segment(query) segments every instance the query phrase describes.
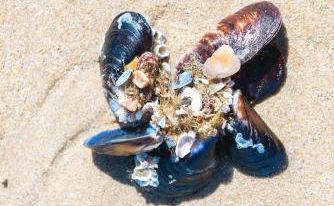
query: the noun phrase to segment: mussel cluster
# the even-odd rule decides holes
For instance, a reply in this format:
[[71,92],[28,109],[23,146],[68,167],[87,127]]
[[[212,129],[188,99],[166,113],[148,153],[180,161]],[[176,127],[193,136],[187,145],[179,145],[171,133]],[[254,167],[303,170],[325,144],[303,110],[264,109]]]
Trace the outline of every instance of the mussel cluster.
[[209,179],[213,177],[224,159],[222,154],[227,154],[233,165],[241,171],[249,175],[264,176],[271,175],[283,169],[286,156],[284,146],[251,106],[271,92],[273,84],[282,78],[283,61],[279,60],[260,76],[249,79],[249,61],[266,48],[281,29],[282,21],[278,8],[269,2],[259,2],[245,7],[236,13],[225,18],[218,23],[216,30],[206,33],[198,43],[181,57],[175,68],[169,65],[169,53],[164,35],[151,27],[147,19],[137,12],[123,12],[115,18],[106,34],[99,56],[104,92],[110,107],[121,127],[102,132],[86,140],[84,145],[98,153],[119,156],[133,156],[133,165],[131,179],[139,188],[158,195],[172,197],[185,196],[196,192],[207,184]]

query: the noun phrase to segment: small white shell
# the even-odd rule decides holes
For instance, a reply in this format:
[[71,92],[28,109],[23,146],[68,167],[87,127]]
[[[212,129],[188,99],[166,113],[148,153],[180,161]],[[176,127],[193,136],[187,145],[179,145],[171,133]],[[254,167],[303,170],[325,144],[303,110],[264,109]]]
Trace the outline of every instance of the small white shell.
[[170,54],[168,48],[167,49],[166,45],[163,44],[159,44],[155,46],[153,50],[154,54],[155,54],[159,57],[157,58],[164,60],[162,59],[166,59],[168,58]]
[[221,78],[225,78],[231,76],[240,70],[240,66],[241,66],[240,60],[236,55],[232,48],[231,47],[227,45],[223,45],[216,50],[210,58],[208,58],[204,64],[202,69],[205,76],[211,79]]
[[216,84],[210,85],[210,93],[213,94],[217,93],[218,92],[223,89],[226,85],[224,82],[221,82]]
[[190,109],[195,112],[199,112],[201,110],[202,106],[202,96],[199,91],[194,88],[189,87],[185,87],[182,92],[180,96],[181,99],[188,98],[192,99],[191,100]]
[[135,156],[135,167],[131,177],[139,186],[143,187],[150,186],[157,187],[159,184],[158,175],[156,169],[158,168],[159,158],[160,157],[152,157],[145,153],[142,153]]
[[190,131],[187,133],[182,133],[178,139],[175,150],[176,155],[180,158],[182,158],[186,156],[186,155],[190,153],[191,149],[192,146],[195,141],[196,137],[196,133],[194,131]]
[[157,45],[165,44],[167,40],[166,38],[161,31],[154,30],[153,34],[154,44]]

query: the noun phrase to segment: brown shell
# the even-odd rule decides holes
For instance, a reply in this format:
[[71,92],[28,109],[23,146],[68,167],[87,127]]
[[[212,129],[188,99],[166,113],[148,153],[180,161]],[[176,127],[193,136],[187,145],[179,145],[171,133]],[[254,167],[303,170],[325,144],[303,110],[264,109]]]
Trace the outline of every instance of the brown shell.
[[159,67],[160,62],[159,61],[158,57],[154,54],[150,52],[144,52],[139,58],[138,64],[137,67],[138,70],[142,70],[150,79],[153,79],[157,72],[157,70]]
[[216,49],[223,45],[230,45],[233,49],[241,61],[241,63],[245,63],[250,59],[276,35],[281,26],[282,19],[279,11],[277,7],[271,3],[264,1],[258,3],[252,4],[225,18],[219,22],[216,30],[205,34],[199,42],[189,51],[182,56],[177,64],[177,68],[180,69],[185,65],[195,60],[204,63],[208,57],[210,57]]

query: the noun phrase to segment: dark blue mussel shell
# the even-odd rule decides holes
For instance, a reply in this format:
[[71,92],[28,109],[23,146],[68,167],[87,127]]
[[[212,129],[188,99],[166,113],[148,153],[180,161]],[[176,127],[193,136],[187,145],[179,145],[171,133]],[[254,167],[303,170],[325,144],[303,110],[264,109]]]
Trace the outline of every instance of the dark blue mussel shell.
[[151,150],[159,146],[162,142],[162,138],[157,135],[157,130],[149,124],[146,128],[142,129],[141,128],[135,129],[125,129],[117,128],[110,130],[106,130],[99,133],[85,140],[84,145],[92,150],[97,153],[112,155],[117,156],[125,156],[132,155],[143,152]]
[[239,72],[231,77],[235,83],[234,88],[235,90],[240,89],[245,98],[249,101],[251,105],[259,103],[278,92],[284,83],[286,78],[286,63],[287,55],[286,51],[281,51],[274,42],[266,46],[252,59],[244,64],[241,68]]
[[129,112],[119,104],[116,92],[120,88],[116,86],[116,81],[122,74],[124,70],[124,66],[132,61],[137,56],[139,56],[150,49],[152,45],[152,30],[149,24],[141,14],[134,12],[124,12],[115,17],[105,36],[104,43],[99,58],[101,74],[103,78],[103,86],[105,90],[105,95],[112,110],[121,127],[136,127],[149,121],[151,115],[150,111],[145,111]]
[[287,158],[284,146],[276,136],[260,117],[252,107],[250,107],[246,99],[241,94],[240,90],[235,92],[233,102],[233,115],[228,122],[227,131],[227,135],[224,137],[227,142],[226,146],[227,152],[233,164],[241,171],[249,175],[260,176],[270,176],[283,170],[287,165]]
[[216,175],[221,159],[218,155],[219,150],[218,148],[219,136],[213,136],[215,137],[201,138],[197,138],[192,146],[190,153],[183,158],[176,157],[175,152],[168,149],[166,145],[162,145],[159,149],[149,154],[154,155],[161,157],[160,158],[157,171],[158,175],[159,185],[158,187],[153,187],[151,186],[140,188],[152,194],[164,197],[180,197],[187,196],[196,192],[210,183],[210,180]]

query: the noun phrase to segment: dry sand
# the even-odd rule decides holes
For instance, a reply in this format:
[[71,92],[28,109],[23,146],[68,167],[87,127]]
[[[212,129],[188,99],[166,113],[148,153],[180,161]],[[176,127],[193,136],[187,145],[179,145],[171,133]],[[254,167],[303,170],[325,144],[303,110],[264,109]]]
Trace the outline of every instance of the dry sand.
[[[141,205],[158,203],[157,199],[147,199],[133,187],[115,180],[95,166],[91,152],[82,146],[83,139],[103,129],[111,128],[115,123],[102,92],[97,59],[98,49],[101,39],[115,15],[124,10],[135,10],[150,16],[155,26],[166,34],[172,55],[171,59],[172,63],[188,48],[201,37],[204,32],[213,27],[223,17],[250,3],[249,1],[161,1],[133,0],[125,1],[117,0],[103,1],[57,0],[41,1],[1,0],[0,5],[0,183],[0,205]],[[289,165],[286,171],[276,177],[260,179],[244,175],[236,170],[232,171],[228,180],[201,197],[181,201],[182,205],[329,205],[334,203],[334,108],[333,104],[334,60],[334,4],[332,0],[322,1],[290,1],[278,0],[273,2],[279,7],[284,19],[289,41],[288,75],[285,85],[279,93],[256,107],[256,109],[285,145],[289,159]],[[4,187],[7,179],[8,186]]]

